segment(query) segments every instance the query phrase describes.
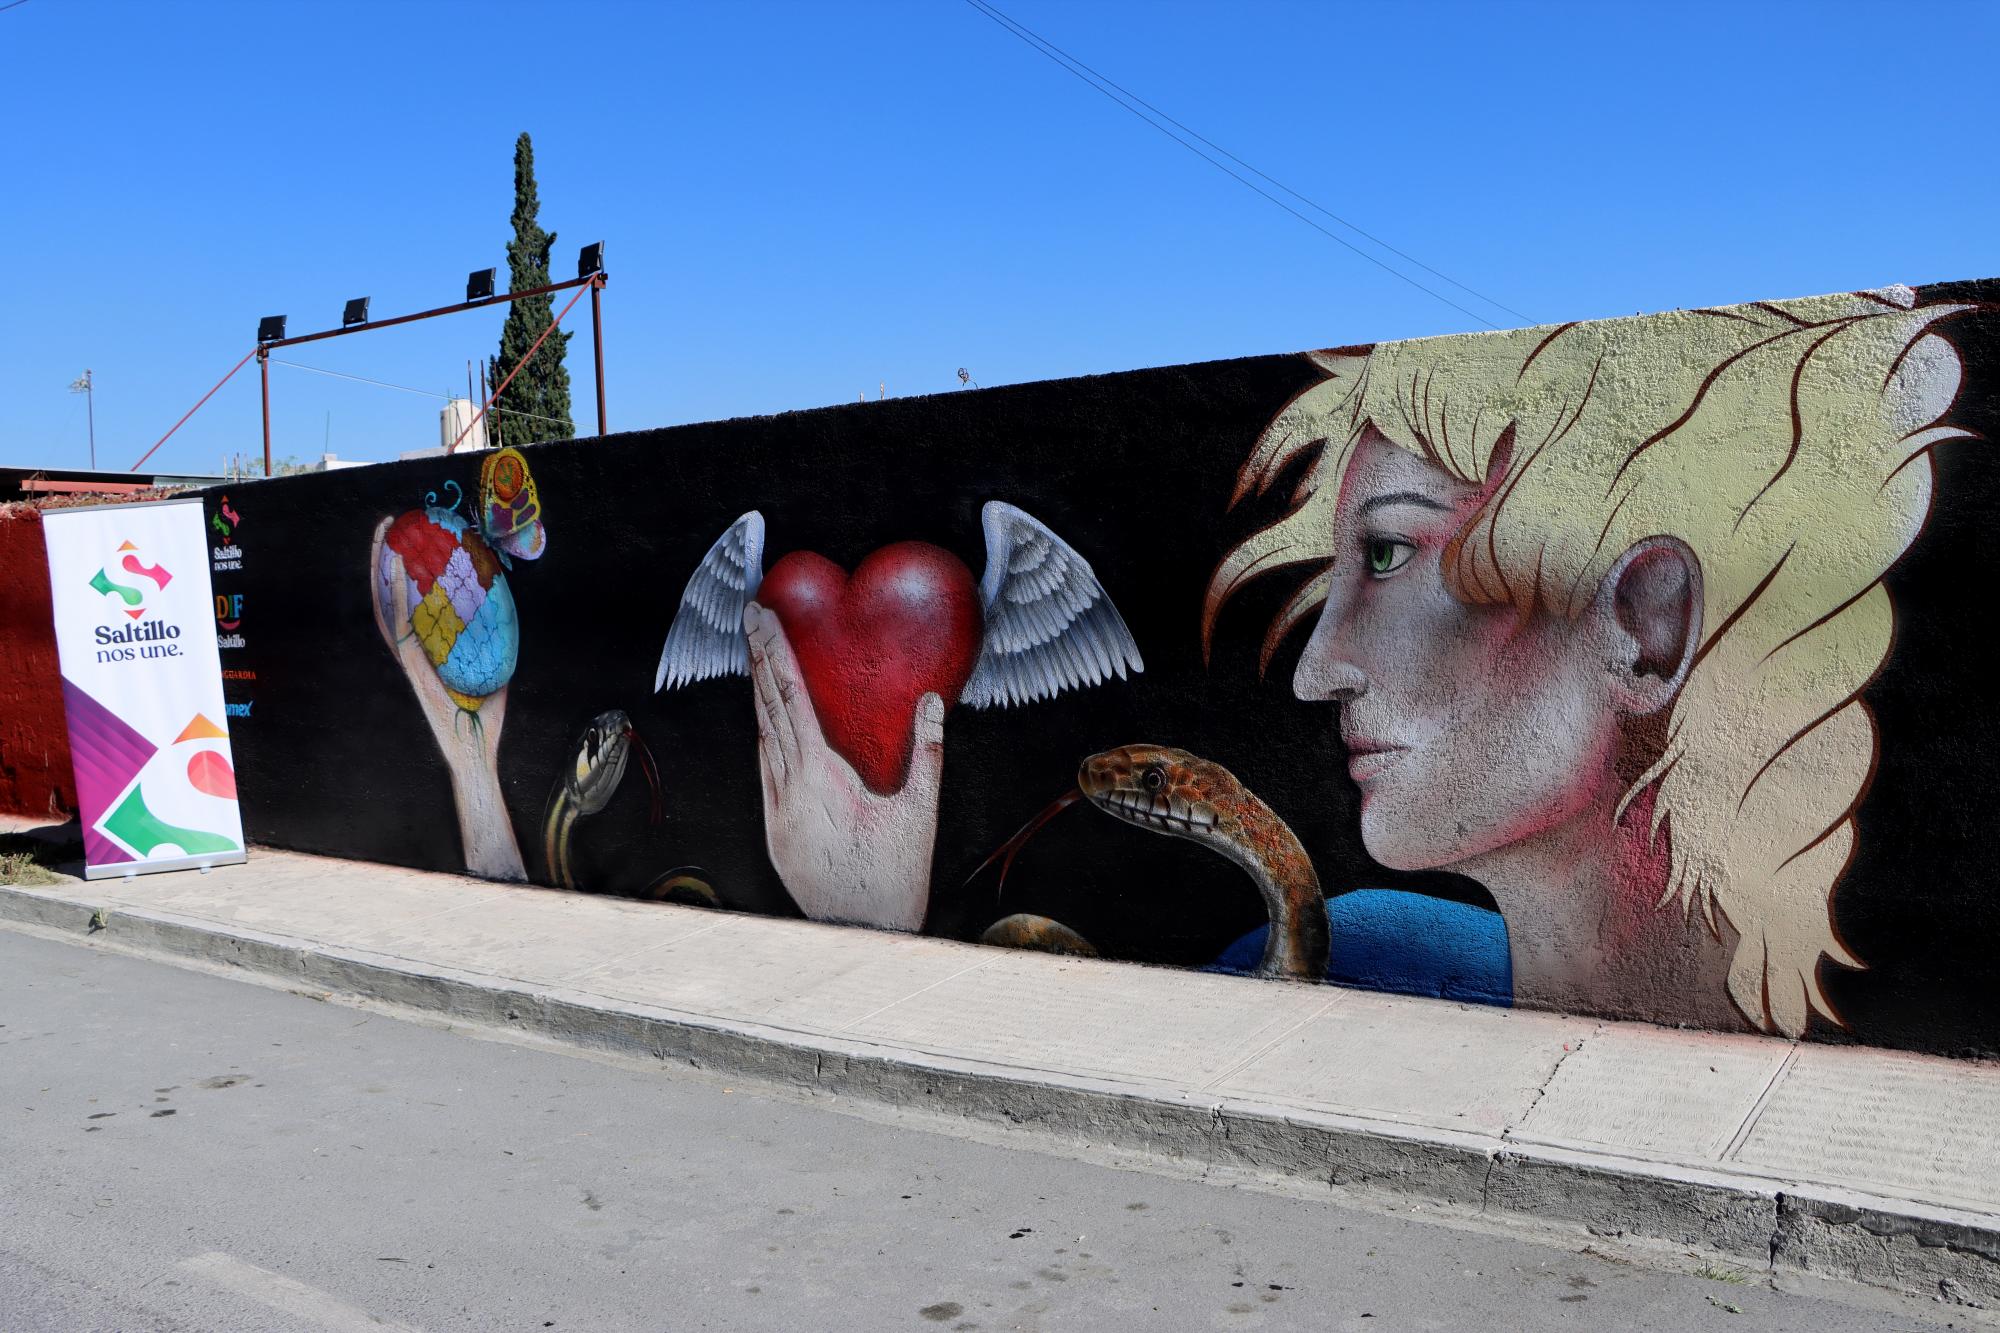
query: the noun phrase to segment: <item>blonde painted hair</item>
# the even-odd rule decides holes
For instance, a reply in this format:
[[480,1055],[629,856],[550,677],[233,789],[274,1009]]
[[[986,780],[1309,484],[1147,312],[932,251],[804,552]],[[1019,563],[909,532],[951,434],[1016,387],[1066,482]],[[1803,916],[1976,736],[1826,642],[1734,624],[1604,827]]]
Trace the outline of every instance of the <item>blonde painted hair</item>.
[[1671,867],[1659,907],[1676,901],[1719,935],[1718,910],[1740,935],[1727,983],[1734,1003],[1760,1029],[1799,1035],[1813,1009],[1839,1022],[1817,978],[1821,956],[1861,967],[1835,934],[1829,900],[1855,849],[1854,817],[1877,755],[1874,721],[1858,695],[1886,660],[1894,616],[1882,578],[1918,535],[1932,501],[1931,447],[1971,433],[1942,423],[1960,384],[1959,355],[1932,327],[1970,305],[1918,305],[1908,287],[1868,292],[1312,353],[1327,378],[1295,398],[1264,431],[1240,471],[1232,503],[1269,489],[1292,463],[1308,460],[1287,515],[1228,552],[1210,581],[1202,626],[1206,647],[1220,606],[1244,583],[1291,566],[1318,566],[1270,625],[1262,657],[1327,598],[1337,495],[1355,444],[1370,427],[1463,482],[1493,488],[1445,553],[1445,580],[1460,600],[1577,617],[1591,602],[1608,570],[1637,542],[1659,535],[1684,541],[1702,567],[1702,641],[1667,722],[1665,748],[1628,790],[1619,811],[1655,787],[1650,836],[1668,835]]

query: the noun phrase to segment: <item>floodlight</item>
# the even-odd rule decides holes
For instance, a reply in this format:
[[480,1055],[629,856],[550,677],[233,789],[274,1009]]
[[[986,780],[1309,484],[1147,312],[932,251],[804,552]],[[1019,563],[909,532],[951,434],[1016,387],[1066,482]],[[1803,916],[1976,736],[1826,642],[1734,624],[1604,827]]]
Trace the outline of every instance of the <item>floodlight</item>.
[[490,298],[494,295],[495,287],[496,268],[489,269],[469,273],[466,284],[466,300],[470,302]]
[[344,327],[368,322],[370,298],[365,296],[346,301],[341,322]]
[[603,271],[603,241],[584,246],[579,255],[577,276],[581,279]]
[[262,318],[258,326],[257,341],[261,344],[284,340],[286,334],[286,315],[276,315]]

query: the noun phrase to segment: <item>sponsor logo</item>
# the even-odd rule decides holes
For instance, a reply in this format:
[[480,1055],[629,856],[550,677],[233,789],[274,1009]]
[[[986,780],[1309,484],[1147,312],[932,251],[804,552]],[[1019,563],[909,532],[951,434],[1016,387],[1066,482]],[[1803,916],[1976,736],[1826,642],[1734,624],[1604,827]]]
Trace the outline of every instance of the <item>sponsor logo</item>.
[[148,564],[140,558],[139,548],[127,540],[119,546],[110,560],[91,577],[87,585],[113,603],[134,622],[143,617],[148,609],[148,582],[154,593],[164,589],[174,576],[158,563]]
[[225,702],[226,715],[231,718],[237,718],[250,719],[254,701],[244,701],[242,702]]
[[125,540],[89,581],[87,585],[128,618],[128,623],[95,626],[96,660],[110,663],[179,656],[180,627],[157,619],[143,620],[152,607],[148,601],[171,583],[174,576],[160,563],[147,563],[134,543]]
[[217,513],[210,517],[210,526],[221,536],[225,543],[229,542],[234,529],[240,525],[240,516],[231,506],[229,496],[225,493],[220,500]]
[[256,671],[244,669],[224,669],[221,673],[223,680],[230,680],[254,682],[257,678]]
[[[243,618],[244,606],[244,594],[215,594],[214,603],[218,635],[217,640],[219,649],[242,649],[245,645],[244,636],[238,631]],[[254,673],[248,673],[247,678],[254,679]]]
[[240,571],[244,550],[233,540],[233,534],[240,525],[240,518],[226,493],[220,499],[217,512],[210,517],[210,527],[219,535],[220,543],[211,547],[211,569],[215,572]]
[[94,631],[95,641],[101,645],[146,642],[177,639],[180,634],[180,627],[157,620],[151,622],[121,626],[98,626]]
[[100,662],[118,662],[152,658],[176,657],[181,655],[177,640],[181,634],[178,626],[156,620],[144,623],[119,626],[97,626],[93,632],[98,648],[95,655]]

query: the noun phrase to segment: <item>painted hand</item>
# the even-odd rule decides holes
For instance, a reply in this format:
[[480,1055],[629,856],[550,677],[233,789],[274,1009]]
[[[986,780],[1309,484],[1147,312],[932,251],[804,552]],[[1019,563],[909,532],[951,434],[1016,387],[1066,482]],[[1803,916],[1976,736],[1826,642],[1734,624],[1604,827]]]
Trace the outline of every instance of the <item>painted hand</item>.
[[390,552],[388,606],[383,605],[380,582],[385,539],[392,520],[385,517],[375,530],[369,561],[369,600],[380,635],[407,678],[450,773],[467,872],[486,878],[522,881],[528,878],[504,803],[497,776],[497,752],[506,709],[507,687],[484,699],[476,714],[466,712],[450,697],[415,633],[410,629],[407,580],[400,557]]
[[920,929],[926,913],[943,762],[943,703],[936,693],[923,695],[916,708],[911,762],[903,788],[887,796],[870,791],[852,765],[828,746],[789,642],[776,615],[752,601],[744,612],[756,706],[767,846],[774,867],[803,912],[810,918],[913,931]]

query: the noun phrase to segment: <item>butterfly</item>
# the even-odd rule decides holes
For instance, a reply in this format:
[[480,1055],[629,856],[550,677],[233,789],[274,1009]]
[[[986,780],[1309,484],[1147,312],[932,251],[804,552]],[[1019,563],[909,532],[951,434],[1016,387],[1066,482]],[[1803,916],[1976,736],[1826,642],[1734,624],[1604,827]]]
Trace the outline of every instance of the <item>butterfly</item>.
[[537,488],[524,455],[510,447],[498,450],[485,460],[480,474],[478,521],[483,535],[511,569],[510,556],[526,560],[537,560],[545,550],[546,540]]
[[538,493],[524,455],[509,447],[487,456],[481,470],[478,501],[472,514],[459,513],[465,495],[456,480],[443,483],[452,503],[440,506],[436,491],[426,494],[424,507],[397,516],[383,531],[376,561],[378,605],[383,623],[403,632],[396,624],[397,584],[402,580],[403,622],[419,641],[447,691],[469,713],[509,681],[518,659],[519,619],[504,571],[513,570],[513,559],[538,560],[547,546]]

